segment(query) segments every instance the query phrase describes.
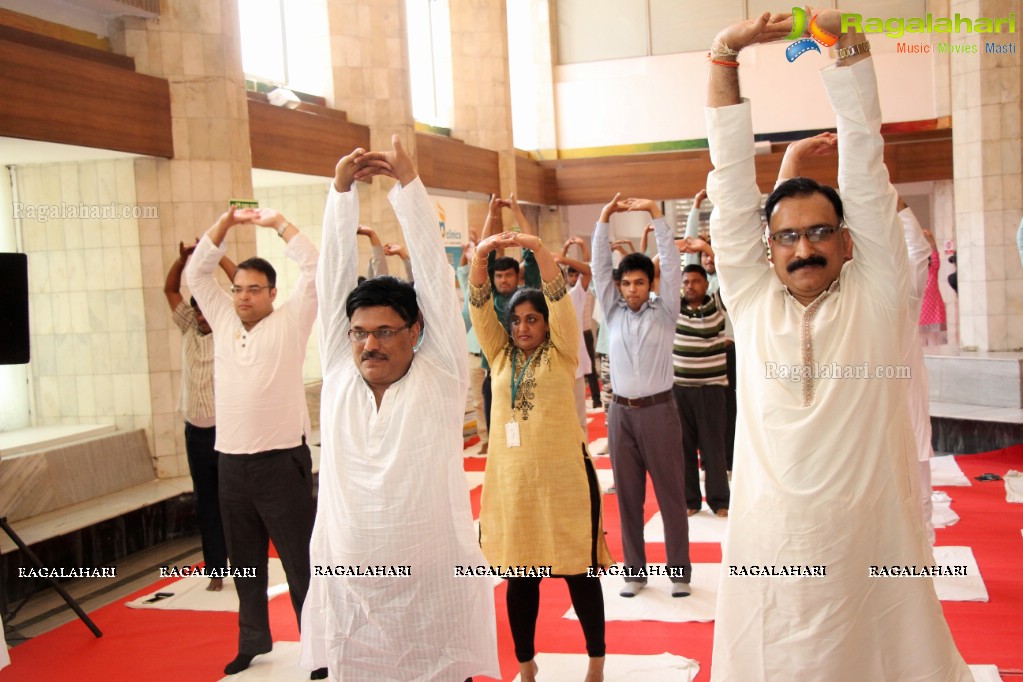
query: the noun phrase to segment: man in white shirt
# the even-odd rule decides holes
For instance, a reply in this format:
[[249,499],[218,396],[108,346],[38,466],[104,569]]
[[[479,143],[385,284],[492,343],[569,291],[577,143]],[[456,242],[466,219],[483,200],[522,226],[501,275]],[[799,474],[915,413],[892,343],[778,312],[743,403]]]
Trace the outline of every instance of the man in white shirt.
[[[412,162],[395,135],[393,153],[354,151],[340,160],[325,210],[321,262],[317,282],[320,299],[320,348],[324,377],[321,407],[322,450],[318,509],[310,552],[314,572],[303,616],[301,666],[328,666],[332,679],[373,681],[444,680],[459,682],[472,675],[499,677],[493,585],[489,577],[458,577],[460,568],[487,566],[474,531],[462,464],[462,426],[468,380],[465,334],[451,272],[438,232],[436,213]],[[415,286],[385,276],[356,285],[358,260],[355,238],[360,199],[352,183],[379,174],[398,179],[389,196],[401,224],[416,276]]]
[[[762,230],[750,104],[740,98],[737,56],[747,46],[785,37],[792,29],[791,17],[766,15],[723,29],[712,46],[706,120],[714,170],[708,178],[708,193],[715,205],[711,226],[722,293],[732,312],[742,385],[728,529],[722,547],[724,572],[719,586],[712,667],[712,681],[806,680],[935,680],[965,682],[973,678],[954,645],[930,579],[879,576],[878,567],[930,567],[933,562],[922,526],[910,465],[914,458],[909,433],[905,381],[883,378],[903,361],[909,286],[906,250],[896,214],[896,194],[884,166],[880,107],[868,43],[853,31],[842,34],[840,11],[824,10],[814,16],[818,27],[837,36],[838,65],[823,69],[826,90],[837,116],[840,194],[803,177],[782,183],[766,201],[767,233]],[[765,235],[771,246],[769,261],[763,245]]]
[[[268,541],[272,541],[281,559],[288,582],[292,603],[299,623],[310,574],[308,552],[315,507],[312,495],[311,455],[306,440],[310,428],[301,368],[317,309],[315,278],[318,253],[312,243],[279,213],[271,209],[248,209],[225,212],[199,243],[186,270],[187,283],[214,332],[217,425],[216,449],[219,453],[219,488],[224,529],[239,602],[239,645],[237,657],[225,666],[225,674],[235,674],[248,667],[253,657],[272,650],[267,598]],[[214,280],[214,270],[226,251],[225,237],[231,228],[249,222],[274,230],[287,244],[284,255],[297,262],[301,271],[290,299],[275,310],[276,272],[267,261],[255,257],[238,264],[229,296]],[[237,571],[256,568],[256,577],[238,576]]]

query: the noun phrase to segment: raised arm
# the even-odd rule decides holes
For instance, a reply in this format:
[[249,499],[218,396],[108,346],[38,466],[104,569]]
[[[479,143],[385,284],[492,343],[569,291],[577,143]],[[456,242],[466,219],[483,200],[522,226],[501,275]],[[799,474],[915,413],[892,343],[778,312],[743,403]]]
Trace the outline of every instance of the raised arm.
[[412,267],[417,274],[416,294],[424,322],[423,340],[417,354],[424,358],[428,358],[457,377],[464,389],[468,381],[467,352],[464,322],[461,317],[451,271],[439,232],[437,215],[411,157],[404,148],[398,135],[393,135],[391,152],[371,152],[360,158],[367,163],[381,162],[393,172],[389,174],[399,181],[388,194],[402,229]]
[[395,243],[389,243],[384,245],[384,253],[388,256],[397,256],[402,262],[405,272],[407,282],[414,283],[415,280],[410,256],[408,251],[405,246]]
[[[659,203],[649,199],[630,198],[623,201],[628,211],[641,211],[649,213],[653,220],[653,230],[657,246],[657,250],[660,262],[660,271],[659,295],[666,300],[678,300],[681,285],[680,254],[675,244],[672,229],[664,219]],[[677,304],[671,317],[677,317]]]
[[776,185],[790,178],[802,176],[805,160],[811,157],[832,155],[837,152],[837,134],[829,132],[825,132],[820,134],[792,142],[786,148],[780,168]]
[[613,277],[613,270],[612,251],[610,241],[610,227],[609,222],[613,214],[627,209],[620,200],[620,194],[616,194],[612,200],[603,207],[599,220],[596,225],[592,239],[592,253],[591,264],[593,279],[595,285],[597,298],[606,319],[615,314],[615,310],[620,294],[614,284]]
[[[883,305],[893,309],[904,305],[910,290],[909,271],[903,233],[896,214],[897,193],[891,185],[883,157],[884,142],[880,132],[881,114],[873,62],[866,52],[837,60],[837,67],[827,67],[822,72],[827,92],[837,119],[839,158],[839,187],[847,225],[853,237],[855,268]],[[827,30],[841,34],[841,11],[828,10],[818,14],[818,23]],[[839,38],[837,47],[841,49],[864,43],[863,36],[851,30]]]
[[923,229],[912,210],[899,196],[898,201],[898,215],[903,231],[904,238],[907,249],[910,277],[909,282],[911,287],[910,291],[911,317],[918,319],[923,296],[927,283],[932,246],[925,235]]
[[752,20],[740,22],[720,31],[712,46],[706,117],[711,159],[715,169],[708,175],[707,192],[714,204],[710,226],[716,254],[716,263],[724,296],[734,311],[742,307],[742,300],[760,278],[770,273],[770,267],[766,257],[761,220],[761,194],[756,179],[751,111],[749,101],[741,101],[738,76],[738,60],[743,49],[751,45],[783,38],[791,31],[791,17],[787,15],[764,15]]
[[578,260],[563,255],[555,258],[556,263],[565,265],[574,269],[580,273],[580,282],[584,290],[588,289],[592,280],[592,272],[589,263]]
[[[687,223],[684,235],[684,239],[696,238],[699,237],[700,214],[700,207],[707,193],[705,189],[701,189],[694,197],[694,203],[687,218]],[[682,252],[686,254],[683,261],[684,265],[696,264],[700,263],[700,255],[685,251]]]
[[218,263],[225,257],[226,247],[223,243],[230,229],[238,225],[250,222],[258,216],[259,212],[253,209],[230,210],[220,216],[215,224],[210,227],[196,246],[188,262],[184,272],[189,289],[196,300],[205,317],[212,322],[230,314],[234,314],[231,296],[224,291],[216,281],[214,274]]
[[194,252],[199,240],[194,244],[186,247],[183,242],[179,242],[179,258],[173,263],[168,271],[165,281],[164,293],[171,310],[174,311],[183,300],[180,290],[182,273],[189,256]]
[[653,224],[650,223],[645,226],[640,242],[639,252],[648,255],[648,237],[655,229]]
[[386,260],[386,255],[384,247],[379,237],[373,228],[365,225],[360,224],[357,229],[357,235],[369,238],[371,251],[366,277],[369,279],[378,276],[389,274],[389,270]]
[[325,374],[341,364],[354,362],[347,336],[350,322],[345,312],[345,302],[349,293],[357,284],[359,260],[357,245],[357,234],[359,214],[359,194],[353,187],[356,169],[355,159],[365,152],[359,148],[340,159],[335,169],[335,176],[330,188],[324,213],[319,265],[316,277],[320,319],[319,340],[322,367]]
[[265,208],[258,210],[252,220],[255,225],[274,230],[286,243],[284,255],[298,264],[300,271],[289,299],[279,308],[293,318],[307,337],[317,316],[316,272],[319,254],[313,243],[279,212],[273,209]]

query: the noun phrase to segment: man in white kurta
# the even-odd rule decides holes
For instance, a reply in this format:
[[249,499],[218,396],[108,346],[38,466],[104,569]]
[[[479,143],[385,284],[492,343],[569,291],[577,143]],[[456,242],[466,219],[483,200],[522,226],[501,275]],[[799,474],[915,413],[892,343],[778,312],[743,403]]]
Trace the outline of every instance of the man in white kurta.
[[[310,552],[313,575],[303,614],[301,665],[309,669],[328,665],[331,679],[350,681],[464,680],[473,674],[499,677],[493,585],[490,577],[455,577],[456,567],[486,566],[475,535],[462,464],[462,425],[468,379],[465,334],[451,268],[445,257],[432,204],[409,158],[397,143],[393,154],[355,152],[341,160],[325,211],[318,285],[321,318],[320,347],[324,375],[321,410],[321,460],[318,506]],[[405,373],[380,392],[363,363],[369,348],[391,356],[401,337],[349,339],[349,330],[366,331],[347,316],[346,301],[357,282],[359,195],[351,184],[356,172],[374,172],[361,160],[374,157],[393,161],[398,182],[389,194],[411,256],[421,323],[389,329],[422,339]],[[343,575],[354,570],[373,573],[378,568],[407,575]]]
[[[765,255],[755,168],[750,103],[739,98],[737,69],[727,64],[712,64],[706,117],[713,165],[707,189],[715,205],[711,226],[722,290],[732,310],[741,385],[729,525],[723,547],[723,571],[718,597],[712,668],[714,681],[803,680],[965,681],[972,679],[952,640],[930,578],[870,577],[871,567],[927,567],[931,565],[912,478],[905,381],[872,378],[903,362],[909,285],[905,243],[895,213],[896,197],[882,159],[881,116],[872,61],[861,55],[842,68],[828,67],[823,72],[826,89],[838,118],[840,191],[855,258],[841,267],[842,251],[833,240],[849,238],[842,230],[814,243],[807,233],[818,224],[800,224],[799,237],[786,249],[828,254],[841,272],[810,301],[782,281],[805,281],[823,271],[809,268],[795,274],[783,265],[784,250],[773,243],[774,266]],[[714,48],[715,59],[728,63],[744,46],[785,35],[791,26],[780,26],[771,37],[771,22],[765,17],[724,30]],[[777,204],[769,234],[794,227],[777,219],[786,203],[801,201],[788,197]],[[856,45],[863,37],[845,35],[837,47]]]

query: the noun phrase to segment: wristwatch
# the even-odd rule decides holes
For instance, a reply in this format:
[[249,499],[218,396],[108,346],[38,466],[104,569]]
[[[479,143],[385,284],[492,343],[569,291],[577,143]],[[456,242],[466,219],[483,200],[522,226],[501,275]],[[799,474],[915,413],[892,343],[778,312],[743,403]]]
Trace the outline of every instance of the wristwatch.
[[841,60],[857,55],[871,52],[870,51],[870,44],[868,40],[865,40],[861,42],[844,48],[837,48],[834,53],[836,59]]

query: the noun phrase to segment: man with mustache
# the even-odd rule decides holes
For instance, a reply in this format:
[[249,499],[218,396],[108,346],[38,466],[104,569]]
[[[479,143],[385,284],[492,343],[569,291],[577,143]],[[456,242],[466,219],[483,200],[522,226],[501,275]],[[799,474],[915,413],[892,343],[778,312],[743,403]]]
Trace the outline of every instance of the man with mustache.
[[[762,229],[750,103],[739,96],[738,59],[744,47],[786,37],[792,30],[791,16],[769,14],[722,29],[712,45],[706,121],[714,170],[708,178],[708,193],[715,205],[711,226],[722,293],[731,310],[739,356],[741,392],[728,528],[722,545],[724,572],[719,586],[712,666],[712,681],[817,680],[935,680],[965,682],[973,678],[953,642],[930,580],[871,577],[871,567],[932,565],[913,483],[913,444],[908,432],[906,381],[885,378],[887,370],[903,363],[909,288],[907,253],[896,214],[896,194],[884,165],[880,106],[868,42],[853,30],[843,33],[840,10],[823,10],[813,15],[817,28],[837,36],[837,65],[823,69],[824,84],[837,117],[840,193],[804,177],[782,182],[766,201],[767,229]],[[751,576],[740,570],[752,566],[803,567],[814,571]],[[867,367],[870,376],[850,371]]]
[[[353,151],[338,162],[324,217],[321,258],[317,283],[320,301],[320,348],[324,378],[321,405],[321,460],[318,505],[310,552],[314,574],[303,614],[301,665],[307,668],[328,666],[331,679],[403,682],[407,680],[462,680],[473,675],[499,677],[493,585],[489,577],[458,577],[459,569],[486,566],[474,528],[462,465],[462,425],[468,381],[466,337],[450,267],[439,236],[437,216],[413,163],[395,134],[391,152]],[[370,180],[379,174],[399,180],[388,195],[404,234],[416,278],[415,286],[388,276],[370,279],[356,286],[359,259],[356,238],[360,203],[355,180]],[[373,574],[379,568],[393,575]]]

